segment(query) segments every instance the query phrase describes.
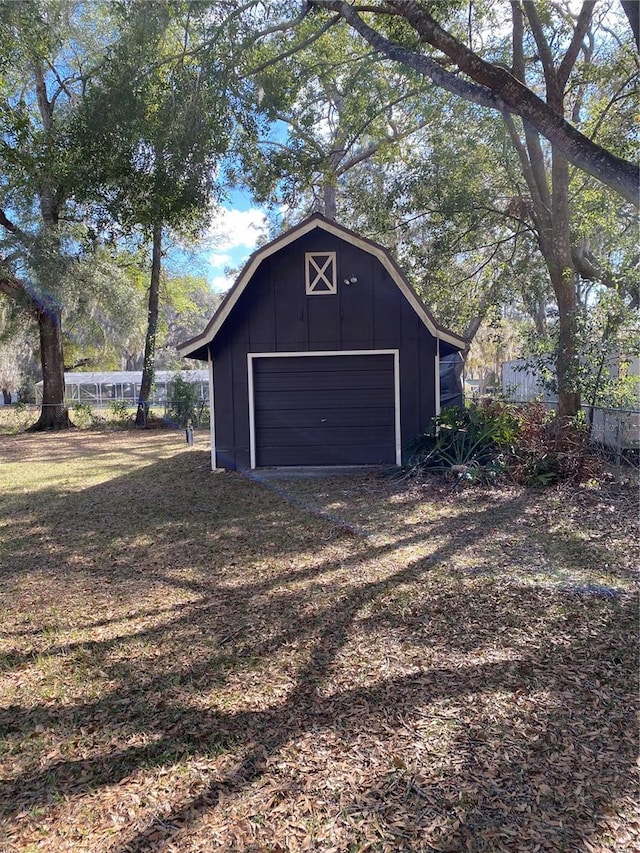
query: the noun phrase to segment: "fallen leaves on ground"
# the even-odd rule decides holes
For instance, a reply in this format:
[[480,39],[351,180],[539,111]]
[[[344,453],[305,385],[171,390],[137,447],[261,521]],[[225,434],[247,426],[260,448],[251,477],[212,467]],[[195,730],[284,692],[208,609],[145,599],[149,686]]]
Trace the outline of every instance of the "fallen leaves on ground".
[[209,472],[206,451],[185,451],[177,435],[87,432],[52,436],[18,436],[3,440],[2,455],[0,686],[0,850],[115,853],[223,851],[249,853],[361,853],[485,851],[634,851],[640,846],[636,777],[637,602],[635,597],[637,537],[632,491],[605,485],[535,491],[516,489],[453,491],[436,480],[408,483],[377,475],[288,481]]

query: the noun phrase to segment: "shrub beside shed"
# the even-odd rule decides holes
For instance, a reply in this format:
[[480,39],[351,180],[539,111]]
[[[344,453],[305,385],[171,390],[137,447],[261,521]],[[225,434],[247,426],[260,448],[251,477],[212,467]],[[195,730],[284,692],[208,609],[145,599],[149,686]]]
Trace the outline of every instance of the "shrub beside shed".
[[257,251],[250,258],[203,333],[178,347],[182,356],[207,361],[209,368],[213,468],[252,469],[256,467],[381,464],[401,464],[403,448],[440,410],[439,358],[464,349],[465,340],[438,325],[384,247],[316,214]]

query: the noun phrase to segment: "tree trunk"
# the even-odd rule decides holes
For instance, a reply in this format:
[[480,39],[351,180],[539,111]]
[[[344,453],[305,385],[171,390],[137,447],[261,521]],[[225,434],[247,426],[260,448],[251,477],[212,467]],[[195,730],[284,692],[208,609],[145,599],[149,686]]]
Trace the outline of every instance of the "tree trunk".
[[556,268],[551,274],[558,310],[558,347],[556,355],[556,367],[558,391],[558,402],[557,415],[560,420],[576,415],[580,410],[580,395],[577,389],[578,373],[578,354],[576,350],[576,335],[577,301],[573,270]]
[[[37,316],[39,331],[41,364],[43,377],[43,396],[41,413],[38,420],[28,431],[37,431],[67,429],[73,426],[70,420],[65,400],[64,365],[61,324],[61,310],[53,299],[46,298],[41,302],[37,302]],[[39,205],[43,223],[52,240],[51,251],[55,248],[58,254],[61,250],[58,231],[60,203],[57,190],[46,178],[39,189]],[[48,99],[45,78],[44,62],[35,59],[33,67],[36,97],[44,131],[47,135],[52,129],[54,102]]]
[[43,393],[42,408],[38,421],[26,431],[30,432],[65,429],[73,427],[65,401],[64,367],[60,312],[51,308],[42,308],[38,313],[38,321],[42,371],[43,375]]
[[12,395],[10,391],[6,388],[2,388],[3,401],[5,405],[10,405],[12,401]]
[[[579,376],[579,362],[577,348],[577,278],[571,243],[568,160],[563,150],[553,145],[551,151],[551,174],[549,175],[539,137],[530,123],[524,122],[525,139],[523,144],[511,116],[505,113],[504,118],[512,142],[520,160],[524,177],[531,195],[533,224],[537,233],[539,246],[550,276],[558,311],[558,340],[556,356],[556,376],[558,392],[557,416],[560,425],[569,417],[576,415],[580,411]],[[553,58],[537,14],[535,4],[528,2],[525,6],[544,71],[548,105],[563,121],[564,113],[564,86],[575,61],[580,43],[591,16],[589,4],[585,4],[568,50],[558,68],[554,67]],[[525,75],[523,10],[515,1],[512,5],[513,17],[513,73],[524,85]]]
[[337,208],[336,189],[335,185],[329,183],[325,183],[323,189],[324,213],[325,217],[332,220],[336,220],[337,212]]
[[640,51],[640,9],[637,0],[621,0],[621,4],[631,27],[638,50]]
[[149,409],[149,400],[153,384],[156,340],[158,322],[162,240],[162,225],[157,223],[153,227],[152,263],[148,309],[148,319],[141,386],[135,423],[139,428],[147,425]]
[[559,419],[574,416],[580,411],[579,372],[577,345],[577,278],[572,258],[569,201],[569,179],[568,162],[562,153],[552,149],[552,208],[553,230],[552,245],[553,259],[547,259],[558,310],[558,348],[556,358],[556,365],[558,388],[558,405],[557,414]]

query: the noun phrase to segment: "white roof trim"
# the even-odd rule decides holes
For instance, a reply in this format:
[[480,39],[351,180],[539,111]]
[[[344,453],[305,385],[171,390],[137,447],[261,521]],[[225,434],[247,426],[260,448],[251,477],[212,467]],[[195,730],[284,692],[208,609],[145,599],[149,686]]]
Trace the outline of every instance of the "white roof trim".
[[466,342],[462,337],[438,328],[427,310],[407,283],[395,264],[382,247],[359,236],[331,221],[318,216],[313,216],[298,226],[293,228],[253,254],[218,311],[202,333],[177,348],[180,355],[184,357],[212,341],[226,320],[262,261],[316,228],[320,228],[341,239],[348,239],[350,243],[377,258],[399,288],[425,326],[434,337],[447,342],[458,348],[465,348]]

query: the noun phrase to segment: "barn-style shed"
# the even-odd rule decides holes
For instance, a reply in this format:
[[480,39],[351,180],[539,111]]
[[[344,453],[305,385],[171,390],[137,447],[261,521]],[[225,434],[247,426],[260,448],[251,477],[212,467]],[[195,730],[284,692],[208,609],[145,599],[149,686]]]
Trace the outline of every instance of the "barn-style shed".
[[208,361],[212,418],[212,468],[252,469],[257,467],[382,464],[401,464],[403,448],[426,426],[440,408],[439,358],[464,348],[465,340],[439,326],[384,248],[320,215],[314,215],[258,250],[250,258],[203,333],[178,347],[182,356]]

